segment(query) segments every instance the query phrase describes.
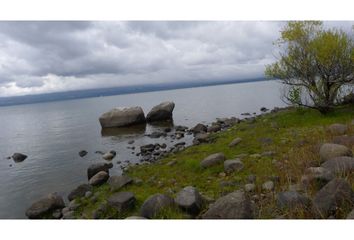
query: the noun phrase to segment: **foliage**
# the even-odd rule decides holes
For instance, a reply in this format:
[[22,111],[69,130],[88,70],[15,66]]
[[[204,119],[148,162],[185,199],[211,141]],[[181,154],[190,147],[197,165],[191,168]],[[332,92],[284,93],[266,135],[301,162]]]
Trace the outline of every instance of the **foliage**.
[[281,36],[277,43],[280,49],[278,61],[267,66],[265,72],[267,76],[279,79],[290,88],[284,98],[293,104],[294,97],[293,93],[303,92],[300,99],[296,98],[296,104],[315,108],[319,110],[323,113],[327,112],[337,104],[341,102],[342,95],[341,92],[347,90],[353,91],[354,81],[354,41],[352,36],[340,29],[325,29],[322,22],[314,21],[289,21],[281,32]]

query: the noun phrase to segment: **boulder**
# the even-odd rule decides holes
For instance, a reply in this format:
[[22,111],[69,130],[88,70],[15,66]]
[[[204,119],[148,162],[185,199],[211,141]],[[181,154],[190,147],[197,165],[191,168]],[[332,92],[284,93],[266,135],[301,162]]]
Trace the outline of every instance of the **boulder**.
[[228,160],[224,161],[224,171],[227,173],[236,172],[234,171],[238,172],[242,170],[243,169],[244,165],[240,159],[231,159],[233,160]]
[[41,218],[45,215],[49,214],[55,210],[57,209],[61,209],[65,207],[65,204],[63,198],[56,193],[52,193],[47,196],[33,203],[27,210],[25,214],[30,219],[37,219]]
[[348,147],[342,145],[330,143],[324,143],[320,148],[320,153],[319,151],[320,157],[322,162],[329,160],[336,157],[345,156],[352,156],[352,152],[351,151]]
[[285,192],[281,192],[277,194],[277,204],[279,208],[286,209],[290,209],[305,208],[309,206],[311,202],[311,200],[310,199],[295,191],[287,191]]
[[191,132],[192,130],[193,134],[201,133],[205,132],[203,133],[207,132],[207,126],[203,125],[205,124],[198,123],[197,125],[192,128],[191,127]]
[[225,160],[225,155],[222,153],[216,153],[211,155],[210,155],[201,161],[200,166],[203,168],[205,168],[220,164],[221,163]]
[[326,161],[320,166],[334,173],[343,174],[350,173],[354,171],[354,158],[352,157],[347,157],[343,156],[345,157],[336,157]]
[[75,199],[75,198],[84,197],[86,192],[91,191],[92,189],[92,187],[88,184],[82,184],[80,185],[69,193],[68,198],[69,201],[71,201]]
[[273,191],[274,189],[274,182],[272,181],[268,181],[262,184],[262,189],[265,191]]
[[242,140],[242,139],[238,137],[236,138],[230,142],[229,147],[233,147],[239,144]]
[[110,151],[102,155],[102,158],[109,161],[113,159],[116,155],[116,151],[112,151],[114,150]]
[[211,206],[201,218],[208,219],[252,219],[254,216],[254,208],[252,203],[248,196],[242,191],[235,191],[224,196],[216,200],[217,201],[213,204]]
[[159,121],[163,120],[172,119],[172,113],[174,109],[175,105],[173,102],[163,102],[158,105],[153,107],[147,115],[146,119],[148,122]]
[[27,155],[20,153],[15,153],[12,155],[12,159],[16,162],[20,162],[24,161],[27,157]]
[[89,184],[93,186],[97,186],[101,185],[107,181],[109,177],[109,174],[108,173],[104,171],[100,171],[91,178],[90,177]]
[[207,128],[207,132],[208,132],[212,133],[217,132],[221,130],[221,126],[217,124],[215,124]]
[[331,134],[336,135],[341,135],[345,134],[348,130],[348,129],[347,125],[343,124],[340,124],[337,123],[330,125],[328,128],[331,133]]
[[144,113],[141,107],[122,107],[120,108],[116,108],[109,111],[101,115],[99,119],[102,128],[116,127],[120,127],[127,126],[135,124],[143,123],[145,122],[145,118]]
[[174,200],[170,197],[166,195],[162,194],[155,194],[146,199],[142,206],[140,212],[141,212],[140,216],[151,219],[152,218],[157,217],[160,213],[166,209],[171,208],[175,206]]
[[110,196],[107,201],[108,205],[112,207],[118,211],[119,212],[124,212],[128,210],[133,208],[136,201],[136,199],[133,193],[131,192],[119,192]]
[[111,163],[99,163],[95,164],[92,164],[87,170],[87,172],[88,180],[96,174],[101,171],[109,172],[109,169],[113,167],[113,164]]
[[86,156],[88,152],[86,150],[82,150],[79,152],[79,156],[82,157]]
[[330,181],[335,178],[335,176],[333,172],[323,167],[310,167],[305,170],[305,176],[304,174],[301,178],[301,184],[306,188],[311,185],[315,185],[319,187],[320,188],[322,187]]
[[199,143],[207,143],[209,140],[209,134],[205,133],[197,133],[194,138],[193,141],[194,143],[198,142]]
[[197,189],[191,186],[187,186],[177,193],[177,195],[175,199],[176,204],[181,208],[189,213],[193,215],[197,215],[200,211],[202,207],[203,203],[203,202],[202,198]]
[[111,191],[117,191],[121,189],[123,187],[129,184],[133,183],[133,179],[131,177],[124,175],[120,175],[122,176],[113,176],[109,178],[108,183],[110,187]]
[[333,139],[333,143],[334,143],[347,146],[349,148],[353,148],[354,146],[354,136],[350,136],[344,135],[342,136],[335,136]]
[[337,210],[344,207],[353,206],[354,202],[354,193],[350,185],[345,179],[335,178],[323,187],[320,191],[316,193],[313,200],[313,204],[315,212],[322,218],[327,218],[332,215],[335,215]]

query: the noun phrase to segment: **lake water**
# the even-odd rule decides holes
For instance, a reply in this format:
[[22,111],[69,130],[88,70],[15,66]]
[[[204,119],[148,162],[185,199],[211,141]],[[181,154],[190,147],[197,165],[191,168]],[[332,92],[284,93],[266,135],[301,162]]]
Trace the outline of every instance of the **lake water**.
[[[220,117],[240,117],[243,112],[258,112],[261,107],[271,108],[285,105],[280,99],[280,83],[273,81],[259,82],[213,86],[132,94],[54,102],[23,105],[4,107],[0,107],[0,176],[1,180],[0,189],[0,218],[25,218],[25,210],[30,206],[32,202],[51,192],[58,192],[66,199],[67,194],[79,184],[87,182],[86,170],[90,164],[104,161],[95,151],[103,151],[116,150],[119,155],[111,162],[115,165],[110,171],[110,175],[121,174],[120,166],[116,161],[128,161],[134,163],[138,161],[138,157],[127,148],[129,140],[135,139],[134,146],[138,148],[142,145],[154,142],[162,143],[164,139],[152,139],[143,135],[159,128],[151,125],[131,130],[127,129],[113,132],[102,132],[98,119],[101,114],[117,106],[141,106],[146,114],[155,105],[163,101],[175,101],[173,116],[175,125],[183,125],[191,127],[200,122],[208,124]],[[16,163],[5,158],[11,155],[15,152],[20,152],[29,156],[24,162]],[[84,158],[79,157],[78,152],[83,149],[89,152]]]

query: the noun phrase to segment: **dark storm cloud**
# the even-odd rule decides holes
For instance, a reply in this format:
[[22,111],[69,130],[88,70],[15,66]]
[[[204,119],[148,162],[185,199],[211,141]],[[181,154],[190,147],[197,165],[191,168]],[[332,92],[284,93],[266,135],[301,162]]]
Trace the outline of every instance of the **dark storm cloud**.
[[[144,22],[140,21],[126,22],[0,22],[0,96],[6,96],[81,89],[163,82],[238,79],[250,78],[263,76],[264,65],[274,61],[272,42],[277,39],[282,23],[276,22],[189,22],[185,21],[175,22]],[[349,25],[346,23],[334,23],[338,25]]]

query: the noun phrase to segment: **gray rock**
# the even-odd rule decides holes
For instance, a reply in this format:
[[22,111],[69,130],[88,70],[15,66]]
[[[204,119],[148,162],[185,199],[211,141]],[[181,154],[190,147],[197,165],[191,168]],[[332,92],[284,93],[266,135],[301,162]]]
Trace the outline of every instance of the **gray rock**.
[[145,118],[144,113],[141,107],[123,107],[121,108],[116,108],[109,111],[101,115],[99,119],[102,128],[116,127],[120,127],[127,126],[135,124],[143,123],[145,122]]
[[254,192],[256,188],[256,185],[252,183],[249,183],[244,185],[245,192]]
[[87,191],[85,194],[85,198],[89,198],[94,194],[90,191]]
[[80,206],[80,205],[76,200],[72,200],[71,202],[70,200],[68,207],[69,211],[73,211],[77,210]]
[[92,176],[93,176],[99,172],[102,171],[109,172],[109,169],[113,167],[113,164],[111,163],[99,163],[97,164],[92,164],[87,170],[88,181]]
[[143,203],[143,204],[140,211],[141,212],[140,216],[147,218],[153,218],[157,216],[164,210],[169,208],[173,208],[175,205],[174,200],[168,196],[163,194],[155,194],[151,196]]
[[221,126],[217,124],[215,124],[207,128],[207,132],[211,132],[211,133],[220,131],[221,130]]
[[26,213],[25,213],[28,218],[33,219],[37,219],[41,218],[45,215],[57,209],[61,209],[65,207],[65,204],[63,198],[56,193],[51,193],[45,197],[35,202],[27,209]]
[[330,125],[328,128],[330,132],[334,135],[341,135],[345,134],[348,130],[348,129],[347,125],[343,124],[340,124],[337,123]]
[[341,174],[345,174],[350,173],[354,171],[354,158],[352,157],[347,157],[343,156],[345,157],[336,157],[326,161],[320,166],[331,171],[335,173]]
[[222,153],[217,153],[210,155],[203,160],[201,161],[200,166],[203,168],[205,168],[220,164],[221,163],[225,160],[225,155]]
[[74,215],[74,211],[69,211],[65,213],[62,218],[65,219],[76,219],[76,217]]
[[133,183],[133,179],[131,177],[124,175],[120,175],[122,176],[113,176],[109,178],[108,183],[110,187],[111,191],[117,191],[121,189],[123,187],[129,184]]
[[205,124],[198,123],[197,125],[192,128],[191,127],[191,131],[195,134],[200,133],[207,132],[207,126],[203,125]]
[[295,191],[288,191],[284,192],[281,192],[277,194],[277,203],[278,207],[284,209],[284,208],[289,209],[305,208],[309,206],[311,202],[311,200],[310,199]]
[[174,109],[175,105],[173,102],[163,102],[158,105],[153,107],[147,115],[146,119],[148,122],[159,121],[165,120],[172,119],[172,113]]
[[204,143],[210,142],[209,141],[209,134],[205,133],[197,133],[194,138],[193,142]]
[[304,174],[301,178],[301,184],[306,188],[311,185],[316,185],[321,188],[322,187],[334,178],[335,176],[332,171],[322,167],[310,167],[305,170],[305,176]]
[[112,160],[116,155],[116,151],[112,151],[114,150],[110,151],[102,155],[102,158],[106,160]]
[[239,138],[235,138],[229,145],[229,147],[233,147],[239,144],[242,140],[242,139],[238,137]]
[[342,145],[330,143],[324,143],[320,148],[320,153],[319,151],[320,157],[322,162],[329,160],[333,158],[343,156],[347,156],[351,157],[352,155],[352,154],[351,150],[347,147]]
[[262,184],[262,189],[265,191],[273,191],[274,189],[274,182],[272,181],[268,181]]
[[85,196],[85,194],[86,192],[91,190],[93,188],[88,184],[82,184],[80,185],[69,193],[68,198],[69,201],[72,201],[73,199]]
[[15,153],[12,155],[12,159],[16,162],[20,162],[24,161],[27,157],[27,155],[20,153]]
[[252,203],[248,196],[242,191],[235,191],[224,196],[216,200],[202,217],[202,218],[207,219],[252,219],[254,216],[254,208]]
[[86,156],[88,152],[86,150],[82,150],[79,152],[79,156],[82,157]]
[[349,206],[353,206],[354,202],[354,193],[352,189],[350,184],[344,179],[336,178],[331,181],[326,185],[318,192],[316,194],[313,200],[314,209],[318,214],[321,218],[327,218],[332,215],[335,215],[336,211],[341,208]]
[[348,215],[346,219],[354,219],[354,208]]
[[61,209],[62,215],[64,215],[66,213],[70,211],[69,207],[63,207],[65,208]]
[[119,212],[123,212],[133,208],[136,201],[136,199],[133,193],[131,192],[118,192],[109,197],[107,201],[108,205],[114,208]]
[[175,199],[176,204],[181,208],[189,213],[193,215],[197,215],[200,211],[202,207],[203,203],[202,197],[201,196],[196,188],[191,186],[187,186],[177,193],[177,195]]
[[139,216],[130,216],[124,219],[128,220],[146,220],[146,218]]
[[236,172],[234,171],[238,172],[242,170],[243,169],[244,165],[240,159],[231,159],[233,160],[228,160],[224,161],[224,171],[227,173]]
[[335,136],[333,139],[333,143],[334,143],[347,146],[349,148],[353,148],[354,146],[354,136],[350,136],[344,135],[342,136]]
[[101,185],[107,181],[109,177],[109,174],[108,173],[104,171],[101,171],[96,174],[89,180],[89,184],[93,186],[97,186]]

